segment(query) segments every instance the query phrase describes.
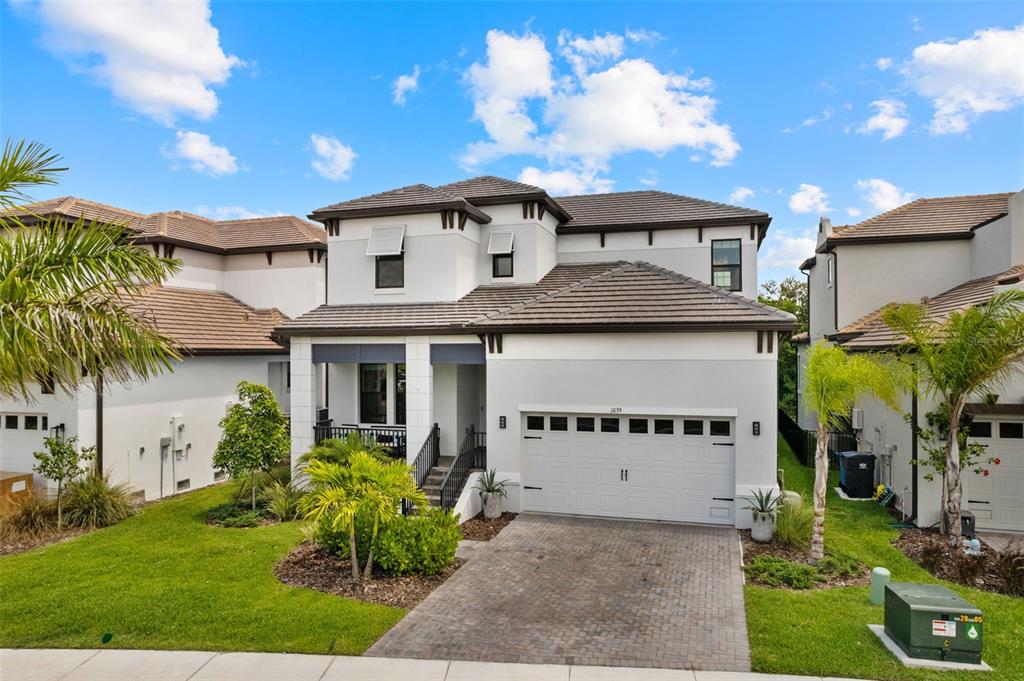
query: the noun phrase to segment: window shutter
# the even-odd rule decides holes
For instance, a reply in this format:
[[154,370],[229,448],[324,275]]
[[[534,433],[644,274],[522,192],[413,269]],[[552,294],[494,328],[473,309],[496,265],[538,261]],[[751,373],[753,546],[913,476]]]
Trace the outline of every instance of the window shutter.
[[403,248],[405,226],[400,226],[396,227],[382,227],[373,229],[367,248],[366,255],[371,256],[382,256],[401,255]]
[[487,253],[491,255],[500,254],[509,254],[513,252],[514,232],[495,232],[490,234]]

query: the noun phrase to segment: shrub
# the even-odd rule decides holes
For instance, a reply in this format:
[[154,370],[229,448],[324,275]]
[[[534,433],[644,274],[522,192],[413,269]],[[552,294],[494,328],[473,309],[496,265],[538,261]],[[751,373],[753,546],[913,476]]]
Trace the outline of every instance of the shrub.
[[744,569],[753,581],[776,587],[785,586],[797,589],[810,589],[823,579],[819,573],[818,569],[810,565],[798,563],[774,556],[762,555],[754,558]]
[[299,516],[299,503],[303,496],[303,491],[290,483],[274,482],[264,490],[263,495],[267,512],[271,516],[282,522],[294,520]]
[[68,524],[83,527],[104,527],[118,523],[128,517],[133,512],[127,484],[122,483],[111,486],[108,475],[102,475],[94,471],[81,478],[68,484],[66,495],[64,514]]
[[304,468],[315,461],[347,465],[352,454],[359,452],[365,453],[383,462],[388,462],[392,460],[388,449],[378,443],[372,435],[365,435],[357,431],[351,431],[343,438],[334,438],[326,439],[314,446],[297,460],[299,468]]
[[818,562],[817,567],[820,573],[830,575],[837,577],[850,577],[858,575],[861,571],[861,563],[854,558],[841,552],[830,551]]
[[975,556],[965,555],[958,551],[958,554],[954,560],[954,570],[958,581],[962,584],[974,586],[984,570],[986,562],[984,556]]
[[423,515],[400,517],[389,522],[379,535],[376,548],[377,564],[387,573],[398,576],[410,574],[433,575],[439,573],[453,562],[461,534],[458,523],[459,516],[438,508],[430,508]]
[[920,564],[928,571],[934,573],[942,563],[946,561],[948,556],[947,546],[944,541],[934,541],[924,545],[921,549],[919,557]]
[[227,517],[220,521],[220,526],[228,528],[248,528],[258,526],[263,518],[262,514],[256,511],[249,510],[245,510],[241,512]]
[[4,509],[4,513],[0,518],[0,539],[7,541],[19,541],[38,538],[50,532],[56,528],[56,516],[57,512],[55,503],[30,494],[19,498],[11,499]]
[[1003,551],[995,553],[991,558],[993,570],[1003,582],[1005,593],[1018,596],[1024,596],[1024,550],[1015,548],[1009,548]]
[[237,499],[214,507],[207,512],[207,521],[225,527],[255,527],[268,515],[267,510],[261,505],[253,512],[249,502]]
[[814,518],[813,508],[809,505],[789,503],[785,503],[780,506],[776,519],[775,541],[784,546],[802,551],[806,551],[810,547]]

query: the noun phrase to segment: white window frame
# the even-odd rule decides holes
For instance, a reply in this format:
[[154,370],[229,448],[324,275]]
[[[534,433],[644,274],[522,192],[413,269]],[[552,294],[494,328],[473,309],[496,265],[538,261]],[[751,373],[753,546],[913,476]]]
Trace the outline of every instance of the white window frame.
[[[505,255],[514,253],[514,239],[515,233],[510,231],[503,232],[492,232],[489,237],[487,252],[488,255]],[[507,244],[502,243],[503,237],[507,237]]]

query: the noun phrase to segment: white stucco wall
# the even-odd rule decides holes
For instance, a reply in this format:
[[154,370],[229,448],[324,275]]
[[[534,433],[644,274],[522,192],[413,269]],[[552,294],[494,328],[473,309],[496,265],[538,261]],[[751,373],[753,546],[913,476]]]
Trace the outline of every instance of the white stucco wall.
[[[488,466],[497,469],[499,477],[511,480],[509,506],[518,511],[522,476],[520,411],[527,405],[566,405],[594,413],[610,413],[612,408],[622,408],[622,415],[651,413],[655,408],[663,413],[735,415],[736,519],[743,524],[750,514],[739,512],[752,488],[776,486],[776,354],[757,353],[755,332],[708,333],[504,335],[502,354],[487,354],[487,408]],[[752,435],[753,421],[760,421],[761,435]],[[506,428],[499,428],[499,418],[507,418]]]
[[[23,473],[31,472],[36,462],[33,453],[42,449],[44,438],[57,432],[53,430],[63,423],[65,436],[72,437],[78,433],[78,413],[79,395],[69,396],[59,392],[53,395],[44,395],[36,384],[30,388],[32,398],[28,401],[6,398],[0,400],[0,470]],[[48,430],[23,430],[24,415],[46,416],[48,420]],[[6,430],[3,417],[8,414],[19,415],[19,428],[15,430]],[[33,483],[36,488],[42,489],[46,483],[40,476],[36,475]],[[93,399],[93,393],[89,392],[86,399]]]
[[711,240],[728,239],[741,239],[741,265],[742,295],[756,300],[757,290],[757,241],[750,239],[750,227],[716,227],[703,229],[703,241],[699,242],[697,228],[653,230],[653,245],[648,245],[648,234],[647,230],[631,232],[610,232],[605,235],[605,247],[600,247],[600,234],[563,234],[558,237],[558,262],[596,262],[620,260],[633,261],[642,260],[709,283],[711,279]]
[[809,332],[811,339],[815,341],[836,331],[835,318],[836,287],[835,280],[835,270],[831,269],[831,281],[830,277],[830,267],[834,267],[835,254],[830,253],[815,254],[816,261],[815,266],[808,271],[809,291]]
[[[251,356],[193,357],[176,364],[174,372],[161,375],[144,383],[106,385],[104,404],[104,468],[110,471],[113,481],[128,483],[131,489],[143,489],[148,500],[174,493],[176,481],[188,479],[192,489],[213,483],[212,457],[221,434],[219,423],[229,403],[234,400],[236,384],[242,379],[267,385],[269,374],[268,363],[282,360],[282,356]],[[90,391],[83,389],[78,412],[80,442],[85,446],[95,443],[95,397]],[[180,443],[181,454],[174,457],[173,470],[170,458],[160,462],[160,439],[171,436],[171,418],[185,425]],[[163,473],[163,491],[160,487],[161,468]]]
[[[479,251],[477,259],[478,269],[477,277],[480,284],[491,284],[534,283],[544,276],[556,263],[556,233],[557,221],[547,214],[542,218],[522,218],[522,208],[520,204],[483,207],[492,218],[492,222],[481,227]],[[493,278],[492,256],[487,254],[489,235],[502,232],[514,232],[513,277]]]
[[224,290],[224,257],[220,255],[179,246],[176,246],[173,255],[174,259],[181,261],[181,270],[164,283],[169,286],[210,290]]
[[276,308],[289,317],[296,317],[326,302],[326,260],[317,263],[315,254],[311,264],[307,250],[277,252],[272,254],[272,264],[268,265],[265,253],[241,254],[224,257],[223,290],[246,304],[256,308]]
[[838,310],[838,328],[842,327],[890,302],[918,302],[922,296],[933,296],[966,281],[971,278],[970,240],[942,241],[882,244],[836,245],[837,265],[836,280],[839,287]]
[[[1012,256],[1011,218],[1007,216],[974,230],[974,237],[970,242],[971,264],[971,279],[987,276],[1005,271],[1013,265]],[[1016,240],[1024,240],[1024,234],[1020,234]]]

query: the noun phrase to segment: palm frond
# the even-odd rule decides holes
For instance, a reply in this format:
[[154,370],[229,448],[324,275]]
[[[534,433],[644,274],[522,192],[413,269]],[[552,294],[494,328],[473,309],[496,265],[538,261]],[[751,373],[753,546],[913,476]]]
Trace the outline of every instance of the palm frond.
[[[27,187],[57,184],[56,176],[68,169],[57,165],[62,160],[60,156],[38,142],[28,142],[23,140],[15,142],[9,138],[5,143],[0,163],[0,211],[5,211],[19,204],[25,203],[31,199],[23,190]],[[7,220],[12,220],[11,217],[0,217],[0,226]]]

